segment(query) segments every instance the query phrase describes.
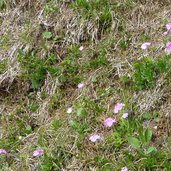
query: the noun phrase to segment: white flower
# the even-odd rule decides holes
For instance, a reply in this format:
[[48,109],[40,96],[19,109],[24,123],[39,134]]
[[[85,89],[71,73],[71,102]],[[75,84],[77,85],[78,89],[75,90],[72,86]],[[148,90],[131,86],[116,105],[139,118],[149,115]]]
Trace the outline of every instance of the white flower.
[[83,46],[80,46],[79,50],[81,51],[85,48]]
[[67,113],[69,114],[72,113],[72,107],[71,107],[67,109]]
[[128,169],[125,165],[125,167],[121,168],[121,171],[128,171]]
[[84,84],[82,83],[80,83],[76,86],[80,89],[84,87]]
[[152,44],[150,42],[146,42],[141,45],[141,49],[146,50],[148,47],[149,46]]
[[122,118],[126,119],[128,117],[128,113],[124,113],[122,116]]
[[90,135],[89,140],[92,142],[96,142],[97,140],[101,140],[101,137],[99,135],[95,134],[91,136]]

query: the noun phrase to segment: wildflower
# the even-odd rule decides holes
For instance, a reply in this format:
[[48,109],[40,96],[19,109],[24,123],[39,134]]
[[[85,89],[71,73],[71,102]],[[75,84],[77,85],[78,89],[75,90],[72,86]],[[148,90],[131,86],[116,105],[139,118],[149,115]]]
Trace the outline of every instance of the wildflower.
[[72,113],[72,107],[71,107],[67,109],[67,113],[69,114]]
[[170,31],[171,33],[171,23],[167,23],[169,24],[166,24],[166,27],[167,31],[163,33],[164,36],[168,34]]
[[165,36],[169,33],[167,31],[163,33],[163,36]]
[[105,127],[112,127],[115,122],[116,124],[116,119],[112,118],[107,118],[103,123]]
[[82,83],[80,83],[76,86],[80,89],[84,87],[84,84]]
[[0,154],[6,154],[8,152],[4,149],[0,149]]
[[21,140],[22,138],[22,136],[19,136],[18,139]]
[[171,23],[167,23],[169,24],[166,24],[166,28],[168,32],[171,32]]
[[126,104],[121,103],[117,103],[114,107],[114,112],[115,114],[119,112],[125,105]]
[[122,166],[121,171],[128,171],[128,169],[125,165],[125,167],[123,167]]
[[81,51],[85,48],[83,46],[80,46],[79,50]]
[[152,127],[156,130],[157,130],[157,126]]
[[42,155],[44,151],[41,149],[37,149],[33,152],[33,156],[38,156]]
[[166,51],[167,53],[171,53],[171,42],[168,42],[166,45]]
[[141,49],[146,50],[148,47],[149,46],[152,44],[150,42],[146,42],[141,45]]
[[128,117],[128,113],[123,113],[122,118],[126,119]]
[[97,140],[101,140],[101,137],[99,135],[95,134],[91,136],[90,135],[89,140],[92,142],[96,142]]

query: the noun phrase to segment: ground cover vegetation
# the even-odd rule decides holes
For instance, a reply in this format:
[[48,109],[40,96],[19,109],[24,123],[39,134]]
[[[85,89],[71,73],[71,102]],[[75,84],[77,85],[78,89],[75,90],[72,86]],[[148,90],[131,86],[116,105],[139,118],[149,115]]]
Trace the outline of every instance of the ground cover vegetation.
[[5,171],[70,171],[152,171],[171,170],[171,87],[171,11],[170,0],[80,0],[0,0],[0,164],[0,170]]

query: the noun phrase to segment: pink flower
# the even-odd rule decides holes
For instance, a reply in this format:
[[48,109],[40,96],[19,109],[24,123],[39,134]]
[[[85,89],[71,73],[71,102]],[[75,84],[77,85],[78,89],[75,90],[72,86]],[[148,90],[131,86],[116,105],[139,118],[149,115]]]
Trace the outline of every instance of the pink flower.
[[128,113],[123,113],[122,118],[126,119],[128,117]]
[[167,23],[169,24],[166,24],[166,27],[167,31],[163,33],[164,36],[168,34],[170,31],[171,33],[171,23]]
[[37,149],[33,152],[33,156],[38,156],[42,155],[44,151],[41,149]]
[[166,45],[166,51],[167,53],[171,53],[171,42],[168,42]]
[[167,31],[163,33],[163,36],[165,36],[169,33]]
[[149,46],[152,44],[150,42],[146,42],[141,45],[141,49],[146,50],[148,47]]
[[123,167],[122,166],[121,171],[128,171],[128,169],[125,165],[125,167]]
[[67,109],[67,113],[69,114],[72,113],[72,107],[71,107]]
[[112,118],[107,118],[103,123],[105,127],[112,127],[115,122],[116,124],[116,119]]
[[83,46],[80,46],[79,50],[81,51],[85,48]]
[[166,24],[166,28],[168,32],[171,32],[171,23],[167,23],[169,24]]
[[115,114],[119,112],[125,105],[126,104],[121,103],[117,103],[114,107],[114,112]]
[[83,83],[79,83],[77,86],[79,90],[80,89],[84,87],[84,84]]
[[92,142],[96,142],[97,140],[101,140],[101,137],[99,135],[95,134],[93,136],[92,134],[89,138],[90,141]]
[[0,149],[0,154],[6,154],[8,152],[4,149]]

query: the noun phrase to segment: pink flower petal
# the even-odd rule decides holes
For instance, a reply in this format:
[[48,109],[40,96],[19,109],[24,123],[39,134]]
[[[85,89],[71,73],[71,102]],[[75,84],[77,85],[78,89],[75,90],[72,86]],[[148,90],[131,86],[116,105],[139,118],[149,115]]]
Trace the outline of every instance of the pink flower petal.
[[101,137],[99,135],[95,134],[93,136],[92,134],[89,138],[90,141],[92,142],[96,142],[97,140],[101,140]]
[[80,89],[84,87],[84,84],[83,83],[79,83],[77,86],[79,90]]
[[128,171],[128,169],[125,165],[125,167],[121,168],[121,171]]
[[79,50],[81,51],[85,48],[83,46],[80,46]]
[[168,30],[170,33],[171,29],[171,23],[169,23],[167,24],[166,25],[167,32]]
[[126,119],[128,117],[128,113],[123,113],[122,118]]
[[167,31],[163,33],[163,36],[166,36],[168,33],[168,31]]
[[114,112],[115,114],[119,112],[121,109],[122,111],[122,108],[126,105],[122,103],[117,103],[114,107]]
[[105,127],[112,127],[115,122],[116,124],[116,119],[112,118],[107,118],[103,123]]
[[0,149],[0,154],[6,154],[8,152],[4,149]]
[[145,49],[149,48],[147,47],[151,45],[151,43],[150,42],[146,42],[141,45],[141,49],[145,50]]
[[171,53],[171,42],[168,42],[166,45],[166,52]]
[[37,149],[33,152],[33,156],[38,156],[42,155],[44,151],[41,149]]

